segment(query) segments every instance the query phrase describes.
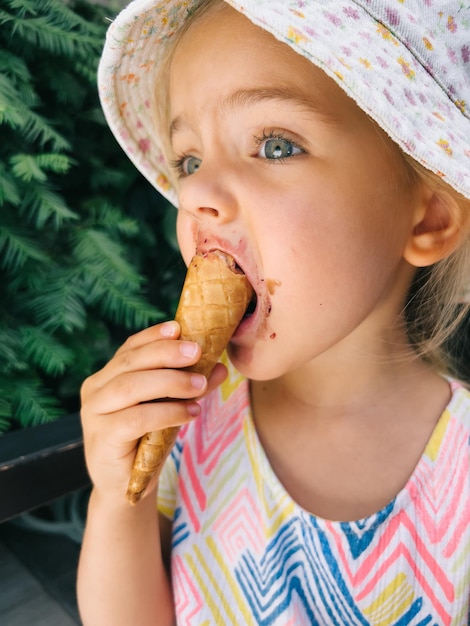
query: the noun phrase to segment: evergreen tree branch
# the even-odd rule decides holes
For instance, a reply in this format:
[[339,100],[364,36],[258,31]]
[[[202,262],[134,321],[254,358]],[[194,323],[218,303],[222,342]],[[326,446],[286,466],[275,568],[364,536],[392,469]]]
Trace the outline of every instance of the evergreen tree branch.
[[50,422],[55,420],[63,415],[63,411],[56,397],[45,388],[41,380],[32,378],[17,379],[11,398],[11,409],[13,417],[24,427],[28,427]]
[[25,264],[30,259],[40,262],[44,262],[48,260],[48,255],[42,250],[40,244],[31,235],[30,231],[24,227],[12,224],[7,215],[0,213],[0,266],[13,272],[19,271]]
[[42,230],[47,224],[51,226],[56,230],[60,230],[66,221],[79,219],[78,214],[70,209],[66,204],[63,198],[52,190],[48,184],[42,184],[42,185],[31,183],[25,191],[23,205],[23,210],[28,214],[38,230]]
[[32,326],[24,326],[21,330],[21,342],[23,351],[25,356],[33,365],[39,367],[47,376],[57,376],[64,373],[67,366],[73,362],[73,352],[50,334],[45,332],[40,328]]

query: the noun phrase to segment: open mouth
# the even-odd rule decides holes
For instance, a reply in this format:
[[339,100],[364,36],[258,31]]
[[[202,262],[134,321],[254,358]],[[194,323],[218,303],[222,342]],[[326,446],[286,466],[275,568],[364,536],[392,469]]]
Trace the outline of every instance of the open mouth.
[[257,298],[256,294],[253,289],[253,295],[251,299],[248,304],[248,306],[245,313],[243,317],[243,321],[244,320],[252,316],[256,309],[257,305]]
[[[252,316],[256,309],[257,305],[257,296],[252,284],[251,286],[253,294],[248,304],[247,308],[243,317],[243,321],[244,320]],[[242,267],[237,263],[235,259],[232,259],[232,269],[235,273],[240,274],[246,276],[246,274]]]

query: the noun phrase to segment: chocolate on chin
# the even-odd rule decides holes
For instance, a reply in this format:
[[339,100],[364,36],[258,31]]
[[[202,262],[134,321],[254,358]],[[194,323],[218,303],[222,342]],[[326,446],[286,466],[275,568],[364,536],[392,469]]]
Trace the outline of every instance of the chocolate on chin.
[[[198,342],[201,347],[202,354],[200,360],[194,365],[186,369],[209,377],[236,329],[243,318],[254,295],[253,290],[248,280],[231,256],[219,250],[215,250],[202,255],[195,255],[189,265],[175,317],[181,328],[180,339]],[[175,442],[179,427],[170,427],[162,430],[146,434],[139,442],[126,496],[131,503],[137,503],[153,476],[160,472],[164,462]]]

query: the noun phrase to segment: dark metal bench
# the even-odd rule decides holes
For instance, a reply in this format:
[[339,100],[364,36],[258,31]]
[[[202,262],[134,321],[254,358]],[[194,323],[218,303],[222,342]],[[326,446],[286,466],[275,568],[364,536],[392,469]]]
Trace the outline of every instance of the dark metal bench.
[[81,427],[78,415],[70,415],[49,424],[28,428],[8,433],[0,437],[0,522],[49,503],[62,496],[87,486],[90,482],[85,465]]

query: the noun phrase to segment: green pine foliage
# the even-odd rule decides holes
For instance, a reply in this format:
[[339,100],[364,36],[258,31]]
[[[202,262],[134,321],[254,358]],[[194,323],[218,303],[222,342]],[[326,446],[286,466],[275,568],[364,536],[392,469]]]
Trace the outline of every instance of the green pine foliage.
[[96,70],[110,11],[85,0],[0,0],[0,227],[0,432],[47,422],[78,409],[79,386],[84,378],[104,364],[127,335],[172,315],[183,278],[183,267],[174,242],[174,211],[136,172],[108,130],[99,106],[96,85]]

